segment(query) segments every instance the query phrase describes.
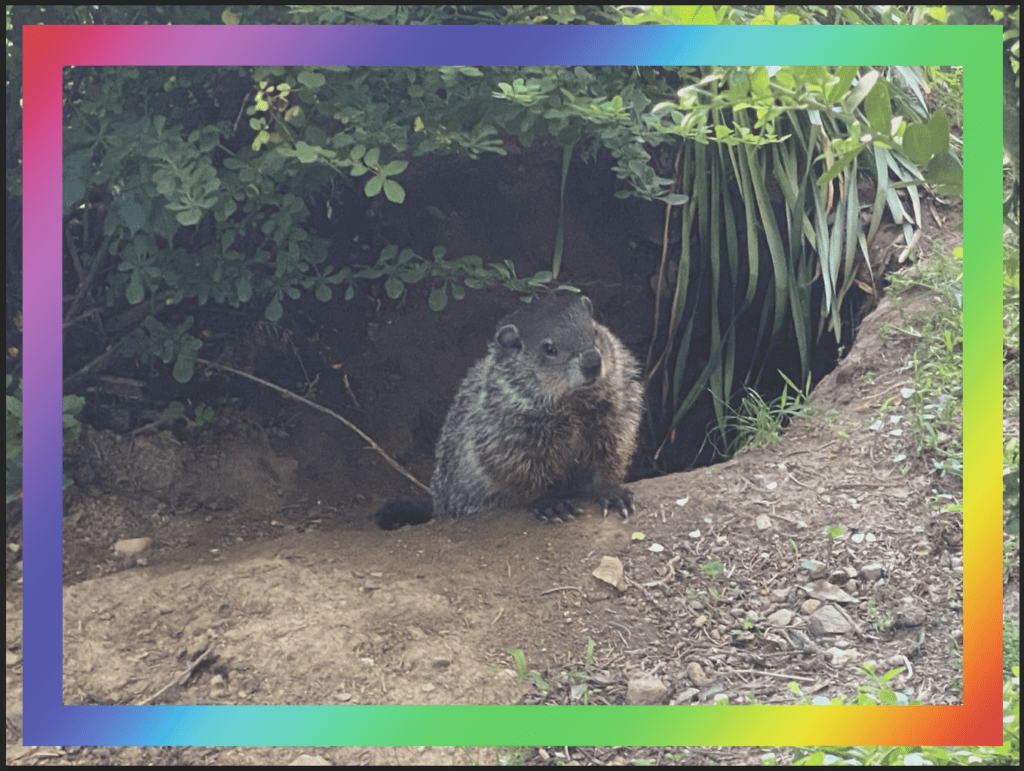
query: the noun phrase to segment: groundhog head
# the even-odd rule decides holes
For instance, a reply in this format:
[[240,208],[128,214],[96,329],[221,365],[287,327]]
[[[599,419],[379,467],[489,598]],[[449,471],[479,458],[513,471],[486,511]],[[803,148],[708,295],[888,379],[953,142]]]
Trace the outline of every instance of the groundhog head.
[[596,334],[592,302],[585,296],[560,293],[538,299],[502,319],[495,335],[495,350],[499,359],[509,363],[514,361],[517,374],[534,379],[542,395],[549,399],[556,399],[574,389],[587,386],[595,382],[602,374],[602,357],[596,346]]

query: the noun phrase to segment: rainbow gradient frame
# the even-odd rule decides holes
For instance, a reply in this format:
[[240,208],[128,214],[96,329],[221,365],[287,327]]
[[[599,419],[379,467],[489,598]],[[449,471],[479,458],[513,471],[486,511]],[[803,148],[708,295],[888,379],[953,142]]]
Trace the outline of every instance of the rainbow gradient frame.
[[[564,26],[485,27],[123,26],[33,26],[24,28],[24,739],[26,745],[364,746],[497,745],[1001,745],[1002,487],[1002,102],[1001,29],[997,26],[568,27]],[[769,64],[782,65],[964,65],[965,164],[964,357],[964,681],[962,706],[846,707],[750,706],[711,707],[351,706],[67,706],[62,704],[62,379],[61,228],[62,68],[66,66],[269,65],[544,65]]]

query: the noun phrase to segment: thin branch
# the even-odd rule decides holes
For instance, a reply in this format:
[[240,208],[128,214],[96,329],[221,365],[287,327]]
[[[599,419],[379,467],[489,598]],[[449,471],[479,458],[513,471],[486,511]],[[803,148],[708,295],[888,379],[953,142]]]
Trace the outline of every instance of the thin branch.
[[142,706],[154,700],[175,685],[183,685],[188,679],[199,665],[212,653],[213,647],[212,642],[187,668],[183,673],[175,678],[158,692],[138,703],[136,706]]
[[430,494],[430,489],[413,476],[383,450],[375,441],[353,424],[337,413],[327,408],[284,388],[258,377],[230,366],[197,357],[196,362],[246,378],[278,392],[286,397],[297,401],[337,419],[358,435],[383,457],[385,461],[419,488]]

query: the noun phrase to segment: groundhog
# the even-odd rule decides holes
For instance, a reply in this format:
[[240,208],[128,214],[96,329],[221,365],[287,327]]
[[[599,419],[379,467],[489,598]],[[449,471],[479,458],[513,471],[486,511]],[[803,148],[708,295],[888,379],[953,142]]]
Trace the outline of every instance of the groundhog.
[[436,464],[430,485],[433,507],[399,501],[388,503],[374,516],[381,529],[471,515],[486,509],[527,506],[542,520],[552,522],[571,521],[580,501],[589,500],[624,517],[633,511],[632,493],[622,485],[635,447],[644,402],[638,362],[608,329],[594,320],[592,303],[587,297],[561,292],[535,300],[501,319],[487,355],[470,369],[456,396],[445,421],[436,448]]

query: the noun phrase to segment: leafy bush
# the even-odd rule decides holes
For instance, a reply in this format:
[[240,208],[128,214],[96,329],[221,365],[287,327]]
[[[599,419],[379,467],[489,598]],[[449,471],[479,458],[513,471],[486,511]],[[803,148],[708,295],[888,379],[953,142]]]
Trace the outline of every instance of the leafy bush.
[[[20,379],[14,392],[6,394],[6,504],[21,498],[22,494],[23,420],[23,398],[22,383]],[[63,398],[63,442],[73,441],[77,439],[81,430],[81,423],[76,419],[86,403],[84,397],[66,394]],[[6,389],[10,390],[14,379],[9,373],[6,377]],[[65,475],[63,479],[63,488],[67,488],[73,481]]]
[[[553,243],[550,269],[520,279],[506,263],[486,266],[474,255],[414,256],[393,243],[374,266],[334,249],[310,210],[336,193],[401,204],[410,165],[420,156],[457,153],[473,159],[550,136],[562,149],[562,186],[572,157],[609,153],[624,196],[637,195],[679,209],[683,235],[677,255],[663,254],[659,282],[672,308],[658,317],[648,358],[653,420],[664,441],[687,445],[679,429],[698,396],[710,389],[720,434],[747,384],[772,399],[783,385],[763,359],[770,347],[791,343],[797,357],[784,368],[787,378],[805,383],[818,327],[840,335],[840,307],[857,280],[857,267],[886,207],[911,236],[918,206],[914,185],[921,177],[957,190],[961,168],[949,144],[948,120],[924,104],[922,69],[909,67],[449,67],[74,68],[65,72],[65,236],[79,275],[72,310],[102,286],[108,307],[145,306],[153,319],[126,343],[130,355],[171,363],[177,380],[190,379],[201,341],[182,325],[193,304],[255,305],[269,321],[280,320],[291,302],[309,293],[327,303],[338,286],[351,299],[360,281],[382,281],[389,297],[426,281],[430,307],[440,310],[467,289],[497,283],[531,290],[560,276],[562,230]],[[529,6],[515,7],[301,6],[281,13],[300,23],[497,24],[679,23],[692,20],[684,9]],[[725,7],[699,11],[701,23],[818,23],[830,13],[836,23],[935,21],[928,14],[880,11]],[[245,7],[214,12],[189,9],[187,21],[266,24],[272,9]],[[877,176],[867,240],[861,235],[856,180],[864,172]],[[120,11],[85,7],[51,12],[79,24],[123,19]],[[706,315],[691,285],[711,299],[709,334],[694,333],[693,318]],[[162,10],[140,9],[142,22],[165,23],[175,17]],[[905,182],[914,217],[906,217],[894,184]],[[710,275],[696,276],[698,263],[710,265]],[[36,9],[9,12],[35,20]],[[171,321],[156,319],[182,303]],[[744,335],[730,321],[745,316]],[[692,373],[697,360],[707,362],[704,373]],[[14,45],[9,60],[16,69],[19,53]],[[757,351],[749,362],[738,351]]]

